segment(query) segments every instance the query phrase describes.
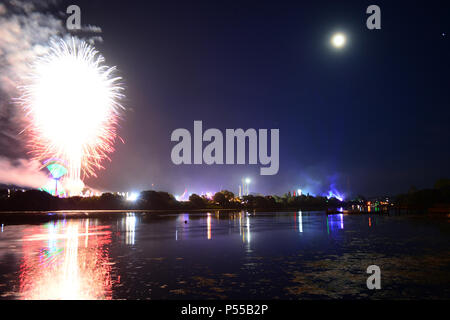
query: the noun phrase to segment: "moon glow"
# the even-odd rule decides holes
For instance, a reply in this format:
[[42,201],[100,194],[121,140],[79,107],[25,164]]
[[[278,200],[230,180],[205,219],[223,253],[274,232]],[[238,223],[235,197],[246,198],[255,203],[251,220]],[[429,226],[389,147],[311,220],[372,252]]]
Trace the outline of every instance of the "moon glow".
[[346,42],[346,36],[342,33],[337,33],[333,35],[331,39],[331,43],[334,47],[339,49],[345,46]]

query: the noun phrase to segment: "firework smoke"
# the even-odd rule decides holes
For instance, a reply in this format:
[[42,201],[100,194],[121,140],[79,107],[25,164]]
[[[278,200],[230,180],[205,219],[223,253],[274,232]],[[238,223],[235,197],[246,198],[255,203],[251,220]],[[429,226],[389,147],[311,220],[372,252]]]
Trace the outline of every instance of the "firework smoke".
[[41,166],[39,162],[25,159],[20,159],[13,161],[7,158],[0,157],[0,182],[7,185],[13,185],[22,187],[33,188],[39,188],[45,184],[48,180],[48,176],[39,170]]
[[0,148],[1,154],[14,158],[23,156],[23,149],[16,151],[21,143],[19,133],[19,125],[22,121],[21,113],[17,112],[17,108],[11,103],[13,97],[16,97],[18,93],[17,88],[21,82],[21,77],[29,71],[28,65],[37,55],[42,54],[45,50],[45,45],[51,37],[59,35],[64,32],[63,23],[53,16],[37,12],[41,7],[37,1],[20,1],[16,0],[3,3],[0,3],[0,123],[1,127],[0,134]]

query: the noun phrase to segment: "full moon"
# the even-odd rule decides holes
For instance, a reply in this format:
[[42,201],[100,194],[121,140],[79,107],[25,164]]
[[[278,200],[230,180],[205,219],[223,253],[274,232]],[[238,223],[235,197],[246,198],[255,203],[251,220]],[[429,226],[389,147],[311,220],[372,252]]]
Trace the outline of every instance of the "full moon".
[[332,45],[336,48],[340,48],[344,47],[344,46],[346,42],[346,38],[344,34],[340,33],[337,33],[332,36],[331,41]]

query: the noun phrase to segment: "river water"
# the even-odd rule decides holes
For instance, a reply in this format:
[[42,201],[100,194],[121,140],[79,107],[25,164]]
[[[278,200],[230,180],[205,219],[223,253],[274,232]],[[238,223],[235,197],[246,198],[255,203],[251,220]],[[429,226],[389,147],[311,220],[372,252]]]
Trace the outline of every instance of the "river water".
[[[354,215],[339,214],[329,215],[322,212],[250,213],[243,212],[225,213],[221,212],[169,214],[128,212],[111,214],[86,214],[85,218],[71,218],[71,212],[64,218],[39,224],[2,224],[0,235],[0,299],[276,299],[450,299],[450,217],[446,215],[437,216],[368,214]],[[366,285],[367,267],[375,264],[381,269],[381,290],[369,290]]]

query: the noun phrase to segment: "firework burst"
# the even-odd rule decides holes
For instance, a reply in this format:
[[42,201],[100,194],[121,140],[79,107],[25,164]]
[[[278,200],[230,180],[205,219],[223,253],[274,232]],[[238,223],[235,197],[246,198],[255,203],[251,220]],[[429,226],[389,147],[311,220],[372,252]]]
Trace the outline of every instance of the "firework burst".
[[96,170],[103,168],[102,163],[103,159],[109,159],[108,154],[114,151],[113,144],[117,136],[116,129],[120,113],[123,108],[119,101],[123,98],[120,82],[121,78],[114,76],[116,68],[103,65],[104,59],[95,48],[83,41],[75,38],[54,40],[50,44],[47,53],[37,58],[32,66],[30,76],[26,79],[27,85],[21,87],[22,95],[18,101],[23,108],[27,124],[24,131],[29,137],[29,146],[33,157],[41,161],[48,158],[61,158],[68,164],[68,174],[67,183],[72,195],[80,193],[83,187],[82,178],[89,176],[96,176]]

